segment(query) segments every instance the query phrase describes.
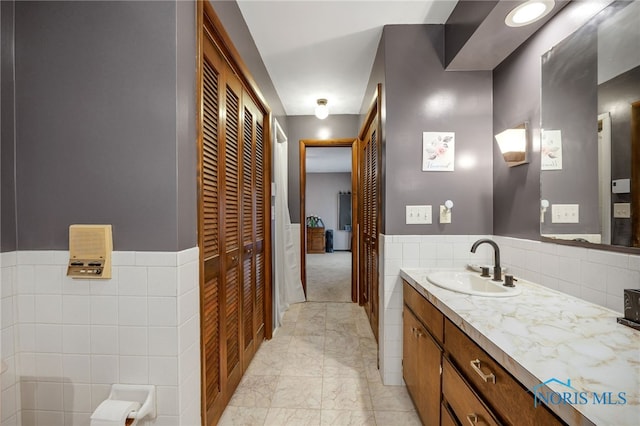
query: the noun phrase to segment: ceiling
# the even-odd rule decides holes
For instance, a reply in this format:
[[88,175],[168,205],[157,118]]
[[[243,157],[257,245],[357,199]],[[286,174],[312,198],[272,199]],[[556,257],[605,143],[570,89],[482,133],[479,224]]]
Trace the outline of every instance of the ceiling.
[[316,0],[277,1],[269,0],[237,0],[240,9],[285,109],[286,115],[313,115],[317,98],[327,98],[330,114],[359,114],[379,41],[385,24],[444,24],[456,5],[457,0],[414,1]]
[[[369,78],[384,24],[448,24],[452,32],[452,44],[456,45],[447,69],[458,70],[491,70],[496,66],[550,18],[567,4],[568,0],[557,0],[555,10],[542,20],[526,27],[511,28],[504,25],[504,18],[512,8],[525,0],[501,0],[463,1],[456,9],[457,0],[236,0],[280,99],[288,116],[313,115],[317,99],[327,98],[330,114],[360,114]],[[347,172],[351,170],[351,149],[335,149],[319,148],[318,153],[308,149],[307,172]]]

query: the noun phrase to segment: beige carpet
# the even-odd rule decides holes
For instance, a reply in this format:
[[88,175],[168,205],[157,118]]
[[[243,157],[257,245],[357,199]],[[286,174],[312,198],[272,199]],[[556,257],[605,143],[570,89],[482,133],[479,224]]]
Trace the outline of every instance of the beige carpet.
[[307,285],[307,300],[317,302],[351,302],[351,259],[352,253],[347,251],[337,251],[333,253],[313,254],[307,254],[306,259]]

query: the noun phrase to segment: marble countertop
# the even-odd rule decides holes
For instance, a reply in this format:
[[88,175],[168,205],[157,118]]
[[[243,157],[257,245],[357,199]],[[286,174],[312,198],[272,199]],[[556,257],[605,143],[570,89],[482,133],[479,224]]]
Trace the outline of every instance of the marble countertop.
[[[571,425],[576,411],[596,425],[640,425],[640,332],[615,322],[620,313],[527,281],[519,280],[517,284],[522,290],[520,295],[507,298],[497,298],[474,296],[454,292],[431,284],[426,278],[429,272],[443,269],[403,268],[400,275],[497,361],[528,389],[536,388],[539,392],[584,392],[570,404],[547,404],[551,410]],[[610,392],[605,397],[610,404],[603,404],[602,394]],[[598,395],[600,402],[594,404],[594,394]],[[563,385],[569,379],[572,390]]]

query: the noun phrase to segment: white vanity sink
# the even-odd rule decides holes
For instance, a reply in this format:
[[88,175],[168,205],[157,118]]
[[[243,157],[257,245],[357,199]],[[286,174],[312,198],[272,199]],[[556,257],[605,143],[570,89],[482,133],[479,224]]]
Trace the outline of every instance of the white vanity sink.
[[471,272],[453,271],[438,271],[427,274],[427,280],[434,285],[453,291],[466,294],[488,297],[509,297],[518,295],[522,291],[517,287],[507,287],[503,286],[504,281],[496,282],[492,281],[490,277],[486,278],[480,276],[476,273]]

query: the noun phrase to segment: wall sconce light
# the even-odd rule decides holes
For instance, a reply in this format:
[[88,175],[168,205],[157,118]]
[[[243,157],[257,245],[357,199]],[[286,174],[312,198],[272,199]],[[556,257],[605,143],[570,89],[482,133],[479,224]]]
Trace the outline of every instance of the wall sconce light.
[[544,223],[544,216],[547,210],[550,205],[549,201],[545,199],[542,199],[541,202],[541,211],[540,222],[543,223]]
[[494,136],[495,137],[505,161],[509,167],[513,167],[519,165],[528,163],[528,152],[527,129],[526,122],[516,127],[508,129]]
[[329,113],[329,111],[327,105],[327,99],[318,99],[317,101],[317,105],[315,109],[315,116],[319,119],[324,119],[328,117]]

